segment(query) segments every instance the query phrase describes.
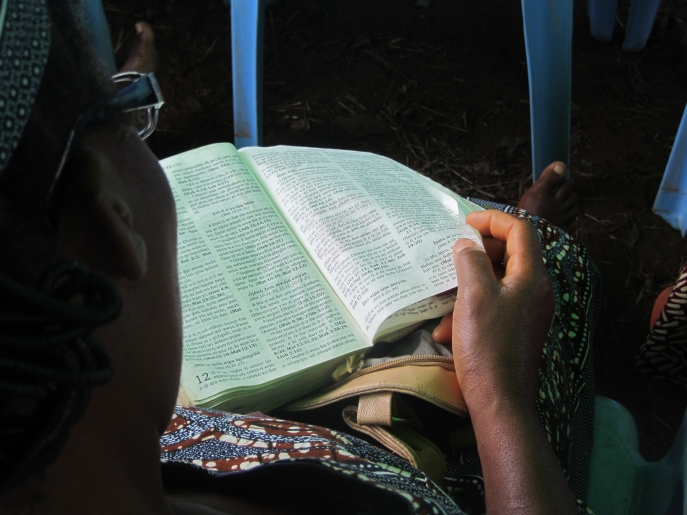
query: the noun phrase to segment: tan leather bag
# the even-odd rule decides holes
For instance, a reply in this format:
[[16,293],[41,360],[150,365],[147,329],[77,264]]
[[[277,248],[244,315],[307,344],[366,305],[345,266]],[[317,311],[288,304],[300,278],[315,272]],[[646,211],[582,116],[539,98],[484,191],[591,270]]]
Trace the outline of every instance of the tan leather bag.
[[[446,469],[445,452],[475,444],[473,428],[466,420],[468,413],[455,373],[453,359],[445,356],[422,356],[414,355],[398,358],[366,368],[289,405],[286,410],[302,412],[319,409],[346,400],[341,415],[349,427],[370,437],[427,474],[429,478],[441,485]],[[425,411],[424,407],[441,411],[434,420],[453,421],[445,431],[428,431],[426,421],[419,412]],[[429,438],[426,433],[435,433]],[[411,399],[415,409],[411,409]]]

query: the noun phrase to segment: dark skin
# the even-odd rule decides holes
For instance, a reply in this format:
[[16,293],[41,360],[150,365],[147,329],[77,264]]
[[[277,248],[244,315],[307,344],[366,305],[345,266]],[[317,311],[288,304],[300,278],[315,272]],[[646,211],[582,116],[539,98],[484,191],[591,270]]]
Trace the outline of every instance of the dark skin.
[[[75,259],[110,277],[121,290],[125,307],[117,321],[93,333],[112,353],[117,372],[109,384],[95,389],[86,413],[74,428],[58,459],[47,469],[40,487],[46,500],[33,508],[35,514],[99,514],[194,515],[296,513],[307,506],[264,506],[264,499],[245,500],[200,490],[167,492],[160,476],[159,437],[169,421],[178,391],[182,346],[181,319],[176,262],[176,216],[172,194],[156,158],[135,134],[120,139],[107,128],[93,128],[83,137],[84,157],[71,163],[64,173],[65,194],[61,208],[58,244],[52,256]],[[500,212],[488,211],[470,214],[467,221],[484,236],[486,253],[469,240],[458,240],[453,253],[459,285],[455,313],[443,319],[433,335],[439,341],[452,343],[458,380],[470,411],[484,471],[488,513],[577,513],[574,500],[534,410],[540,356],[553,313],[553,296],[535,233],[529,223]],[[496,277],[492,263],[503,263],[506,275]],[[45,137],[46,141],[63,141],[59,138]]]
[[[177,390],[181,338],[175,260],[175,219],[162,172],[147,148],[134,136],[114,149],[105,134],[89,138],[92,155],[74,168],[61,224],[65,253],[109,275],[121,286],[126,308],[117,321],[96,334],[107,345],[117,363],[117,377],[106,386],[96,390],[87,412],[77,426],[57,462],[49,468],[44,485],[47,501],[37,513],[172,513],[183,514],[246,513],[287,513],[291,510],[259,509],[259,503],[199,491],[174,493],[166,498],[160,477],[158,437],[170,416]],[[457,376],[471,414],[484,470],[489,513],[576,513],[575,502],[534,410],[539,358],[552,315],[553,297],[534,232],[528,223],[500,212],[489,211],[470,214],[467,221],[484,235],[487,254],[468,240],[458,241],[453,252],[459,281],[457,308],[451,318],[445,318],[433,334],[437,340],[453,342]],[[144,179],[127,183],[117,169],[137,166]],[[495,278],[491,262],[504,262],[506,275],[499,280]],[[126,411],[126,420],[117,416]]]
[[[485,211],[469,214],[466,221],[478,230],[484,239],[486,253],[469,239],[460,240],[454,245],[453,254],[459,284],[455,311],[443,319],[432,335],[436,340],[452,344],[457,376],[471,416],[483,470],[488,513],[521,513],[525,514],[578,513],[574,499],[553,450],[549,444],[536,412],[534,400],[538,389],[538,372],[543,347],[553,316],[554,298],[534,229],[528,222],[497,211]],[[505,268],[503,277],[497,278],[492,263],[503,264]]]
[[539,216],[568,232],[572,232],[576,230],[579,224],[580,211],[577,196],[574,191],[574,182],[567,178],[567,167],[562,161],[556,161],[547,166],[537,181],[523,195],[517,207]]
[[136,71],[145,73],[154,72],[158,69],[159,57],[155,44],[155,36],[154,32],[148,23],[141,21],[136,23],[135,28],[136,35],[135,35],[127,56],[127,60],[123,65],[119,72],[130,71]]

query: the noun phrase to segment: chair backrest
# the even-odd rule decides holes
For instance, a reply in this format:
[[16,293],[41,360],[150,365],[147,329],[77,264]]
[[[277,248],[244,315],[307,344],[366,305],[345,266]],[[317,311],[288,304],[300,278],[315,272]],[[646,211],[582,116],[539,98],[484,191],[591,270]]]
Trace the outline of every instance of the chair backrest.
[[81,10],[81,16],[84,22],[84,26],[89,32],[90,37],[93,42],[97,52],[112,74],[116,73],[116,68],[114,52],[102,2],[101,0],[87,0],[82,3]]
[[594,440],[590,464],[587,504],[598,515],[670,515],[687,514],[684,485],[687,480],[686,456],[687,436],[687,415],[682,421],[675,442],[666,456],[658,462],[646,462],[639,453],[639,440],[635,422],[628,410],[618,403],[605,397],[597,396],[595,402]]

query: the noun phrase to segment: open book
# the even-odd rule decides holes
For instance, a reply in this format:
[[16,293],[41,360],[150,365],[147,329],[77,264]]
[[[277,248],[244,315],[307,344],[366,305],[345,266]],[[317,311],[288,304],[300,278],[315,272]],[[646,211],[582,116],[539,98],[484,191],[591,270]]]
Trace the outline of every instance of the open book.
[[183,314],[184,348],[180,399],[187,404],[219,408],[235,412],[268,411],[344,375],[375,342],[396,340],[427,320],[451,312],[455,298],[456,277],[451,254],[452,243],[465,236],[480,243],[480,236],[464,222],[466,214],[480,208],[427,178],[387,158],[369,153],[296,147],[245,148],[238,151],[229,143],[209,145],[161,161],[177,201],[179,269]]

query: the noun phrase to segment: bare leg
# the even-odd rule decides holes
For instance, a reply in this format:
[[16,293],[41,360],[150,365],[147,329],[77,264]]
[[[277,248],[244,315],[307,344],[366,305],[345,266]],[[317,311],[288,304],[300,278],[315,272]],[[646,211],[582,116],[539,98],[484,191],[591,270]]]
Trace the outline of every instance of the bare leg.
[[525,210],[532,214],[539,216],[568,232],[574,231],[578,226],[579,209],[577,195],[573,192],[574,183],[566,178],[567,167],[561,162],[553,162],[543,172],[541,176],[523,195],[517,207]]

